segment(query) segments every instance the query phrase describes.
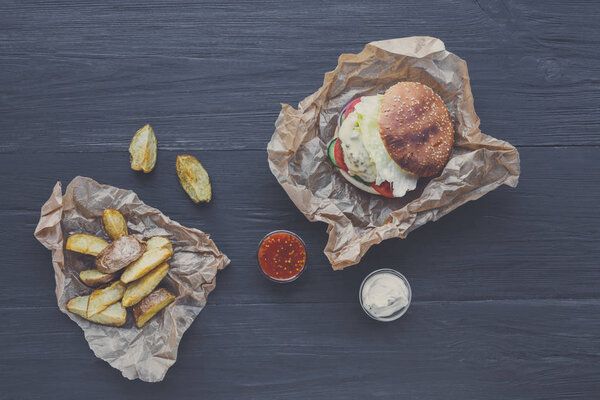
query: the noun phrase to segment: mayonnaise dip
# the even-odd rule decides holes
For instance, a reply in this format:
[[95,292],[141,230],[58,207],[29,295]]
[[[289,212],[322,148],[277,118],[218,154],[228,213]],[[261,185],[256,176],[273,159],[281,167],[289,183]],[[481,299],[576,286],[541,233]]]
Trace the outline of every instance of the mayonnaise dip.
[[392,270],[380,270],[373,273],[366,278],[361,288],[361,295],[362,305],[366,312],[376,319],[384,321],[390,321],[395,319],[402,315],[401,310],[408,306],[410,299],[410,289],[407,283],[400,274]]

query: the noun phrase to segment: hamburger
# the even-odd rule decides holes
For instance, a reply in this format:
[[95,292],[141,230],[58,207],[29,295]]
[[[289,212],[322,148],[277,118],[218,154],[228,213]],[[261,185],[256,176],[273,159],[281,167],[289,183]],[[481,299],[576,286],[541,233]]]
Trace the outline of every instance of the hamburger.
[[448,162],[454,142],[454,129],[449,111],[440,97],[428,86],[415,82],[399,82],[381,94],[360,97],[349,103],[340,114],[334,138],[329,144],[328,154],[331,161],[343,176],[355,186],[370,193],[392,198],[402,197],[409,191],[415,189],[419,178],[431,177],[440,173]]

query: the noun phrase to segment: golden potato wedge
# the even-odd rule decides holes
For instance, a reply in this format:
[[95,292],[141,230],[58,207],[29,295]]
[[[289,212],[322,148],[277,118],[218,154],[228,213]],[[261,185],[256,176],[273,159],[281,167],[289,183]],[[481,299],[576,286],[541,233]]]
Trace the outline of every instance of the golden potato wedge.
[[161,288],[154,291],[142,299],[138,304],[133,307],[133,314],[137,328],[140,328],[158,312],[172,302],[177,297],[164,288]]
[[108,283],[112,281],[118,277],[116,273],[105,274],[96,269],[92,269],[88,270],[80,271],[79,276],[82,282],[88,286],[93,287],[99,286],[103,284]]
[[124,283],[129,283],[140,278],[153,269],[164,262],[172,256],[173,252],[170,249],[164,248],[156,248],[146,251],[142,256],[127,267],[121,276],[120,280]]
[[72,251],[89,255],[96,256],[106,247],[108,246],[108,242],[101,238],[92,235],[86,234],[72,234],[67,240],[66,245],[66,249]]
[[168,263],[165,262],[138,280],[129,284],[123,296],[122,303],[124,307],[129,307],[136,304],[146,296],[153,291],[167,274],[169,267]]
[[111,305],[115,303],[121,299],[126,289],[126,285],[122,281],[117,281],[103,288],[97,289],[90,294],[87,309],[86,317],[89,318],[101,312]]
[[142,171],[145,173],[151,172],[155,165],[157,156],[157,142],[155,134],[151,126],[148,124],[138,130],[132,139],[129,149],[131,168],[137,171]]
[[111,243],[100,252],[97,257],[95,263],[96,268],[101,272],[106,273],[112,273],[120,270],[126,267],[136,260],[140,258],[146,249],[146,244],[133,236],[122,236]]
[[171,243],[170,240],[165,237],[158,236],[150,238],[146,241],[147,249],[148,250],[155,248],[159,248],[164,247],[170,250],[170,251],[174,251]]
[[211,186],[208,174],[200,162],[194,157],[190,155],[181,155],[177,157],[176,164],[177,175],[184,190],[195,203],[204,202],[209,202],[211,199]]
[[105,230],[109,237],[113,240],[115,240],[123,236],[128,235],[128,231],[126,221],[122,214],[117,210],[111,209],[107,209],[103,211],[103,215],[102,217]]
[[89,296],[79,296],[69,300],[67,304],[67,308],[70,312],[78,315],[93,322],[105,325],[120,327],[125,324],[127,315],[126,310],[120,302],[114,303],[101,312],[87,319],[87,311]]

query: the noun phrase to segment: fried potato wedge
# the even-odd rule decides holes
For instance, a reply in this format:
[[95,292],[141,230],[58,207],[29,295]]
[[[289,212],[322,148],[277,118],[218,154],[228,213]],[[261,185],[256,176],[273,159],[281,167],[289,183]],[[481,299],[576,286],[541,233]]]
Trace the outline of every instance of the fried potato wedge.
[[129,148],[131,169],[138,171],[142,171],[145,173],[150,173],[156,164],[157,154],[157,140],[154,132],[151,126],[148,124],[138,130],[132,139]]
[[88,270],[80,271],[79,276],[82,282],[86,285],[92,287],[100,286],[100,285],[108,283],[116,279],[118,275],[115,273],[105,274],[96,269],[92,269]]
[[123,296],[122,303],[124,307],[129,307],[136,304],[146,296],[151,293],[167,274],[169,267],[168,263],[164,263],[159,266],[148,273],[140,279],[129,284]]
[[209,202],[211,199],[211,186],[208,174],[200,162],[194,157],[190,155],[181,155],[177,157],[176,164],[176,169],[179,180],[184,190],[195,203],[204,202]]
[[172,256],[173,252],[167,248],[161,247],[163,248],[156,248],[146,251],[142,256],[127,267],[121,276],[120,280],[124,283],[129,283],[140,278],[153,269],[164,262]]
[[133,314],[137,328],[143,327],[149,319],[150,319],[159,311],[175,300],[176,296],[164,288],[155,290],[147,296],[142,299],[138,304],[133,307]]
[[173,252],[173,248],[171,243],[170,240],[165,237],[158,236],[150,238],[146,241],[147,249],[148,250],[155,248],[159,248],[163,247],[168,249]]
[[95,263],[96,268],[101,272],[106,273],[112,273],[123,269],[142,256],[146,250],[146,244],[133,236],[122,236],[111,243],[98,254]]
[[72,251],[93,256],[97,256],[102,250],[108,246],[108,242],[101,238],[92,235],[86,234],[72,234],[67,240],[66,245],[66,249]]
[[89,296],[79,296],[69,300],[67,304],[67,308],[70,312],[78,315],[92,322],[100,324],[119,327],[125,324],[127,316],[126,310],[120,302],[114,303],[101,312],[89,318],[87,316],[87,311]]
[[106,309],[108,307],[121,299],[126,289],[126,285],[122,281],[117,281],[103,288],[97,289],[90,294],[86,314],[86,318],[90,318]]
[[113,240],[117,239],[128,234],[127,224],[125,219],[121,213],[117,210],[111,209],[107,209],[103,211],[103,215],[102,217],[105,230],[109,237]]

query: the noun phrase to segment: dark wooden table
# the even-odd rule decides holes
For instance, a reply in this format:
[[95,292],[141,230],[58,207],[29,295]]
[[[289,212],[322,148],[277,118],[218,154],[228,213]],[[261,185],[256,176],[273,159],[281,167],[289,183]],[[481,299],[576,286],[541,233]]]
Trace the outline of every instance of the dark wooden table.
[[[0,398],[5,399],[166,399],[186,398],[203,399],[596,399],[600,397],[600,132],[600,4],[590,1],[447,1],[415,2],[346,0],[324,4],[320,1],[253,1],[227,5],[221,2],[109,1],[101,5],[86,1],[8,1],[0,4],[0,250],[2,257],[0,288]],[[441,37],[449,50],[467,60],[482,131],[517,145],[522,158],[522,176],[517,190],[503,187],[412,233],[406,240],[390,240],[372,248],[358,266],[334,273],[322,252],[327,238],[324,224],[308,222],[297,210],[268,170],[266,150],[282,102],[294,105],[320,87],[324,73],[336,67],[338,54],[359,51],[369,41],[415,35]],[[182,339],[178,359],[161,384],[129,381],[91,353],[80,329],[57,309],[50,253],[32,237],[40,209],[57,179],[66,184],[77,174],[136,191],[142,200],[184,224],[208,232],[233,262],[220,276],[209,303]],[[358,304],[358,288],[366,273],[383,266],[399,269],[410,281],[415,295],[409,313],[396,323],[380,324],[366,317]],[[308,270],[294,285],[278,286],[262,278],[255,265],[256,244],[266,232],[280,228],[293,229],[306,240],[310,253]],[[197,155],[211,174],[215,198],[208,206],[193,205],[180,188],[173,168],[177,154]],[[129,167],[127,148],[133,133],[146,122],[153,126],[159,138],[158,165],[150,175],[135,173]]]

